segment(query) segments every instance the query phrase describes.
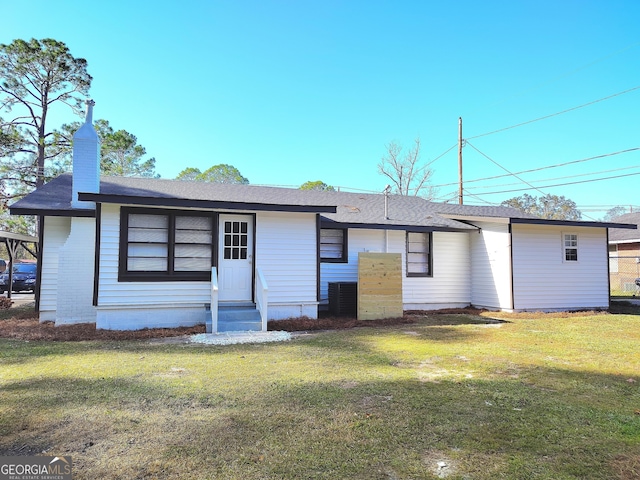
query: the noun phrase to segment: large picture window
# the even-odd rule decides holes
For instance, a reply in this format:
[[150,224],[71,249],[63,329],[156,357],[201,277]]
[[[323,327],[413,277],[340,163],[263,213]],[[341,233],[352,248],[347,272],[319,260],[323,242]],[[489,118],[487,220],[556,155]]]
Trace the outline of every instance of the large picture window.
[[322,228],[320,231],[320,256],[321,262],[348,262],[347,249],[347,229],[332,229]]
[[406,251],[406,274],[408,277],[413,276],[432,276],[432,240],[431,233],[419,232],[407,232]]
[[119,279],[126,281],[142,280],[149,281],[188,280],[208,280],[213,262],[214,242],[214,215],[203,212],[159,211],[147,209],[123,208],[121,214],[120,260]]

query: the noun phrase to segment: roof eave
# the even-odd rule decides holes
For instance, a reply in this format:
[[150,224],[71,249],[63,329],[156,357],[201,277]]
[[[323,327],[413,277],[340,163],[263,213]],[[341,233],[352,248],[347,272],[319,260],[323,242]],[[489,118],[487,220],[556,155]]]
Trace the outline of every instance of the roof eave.
[[57,209],[33,208],[9,207],[9,211],[11,215],[28,215],[43,216],[66,217],[95,217],[95,209],[75,209],[71,208],[67,209]]
[[321,227],[326,228],[342,228],[365,229],[388,230],[398,230],[418,232],[431,232],[435,231],[446,232],[470,232],[479,230],[478,228],[470,226],[467,228],[459,228],[447,226],[429,225],[401,224],[362,223],[352,222],[340,222],[321,217]]
[[626,239],[614,240],[610,239],[608,243],[611,244],[627,244],[640,243],[640,238],[636,238],[634,239]]
[[91,193],[79,193],[78,198],[83,201],[92,201],[98,203],[136,205],[166,207],[181,207],[215,209],[267,211],[296,212],[309,213],[336,213],[337,206],[272,204],[249,202],[237,202],[208,200],[186,199],[170,197],[148,197]]
[[633,224],[615,223],[608,222],[586,221],[556,220],[537,218],[510,218],[510,223],[515,224],[549,225],[571,226],[580,227],[612,228],[637,229],[637,225]]
[[0,231],[0,239],[7,239],[14,240],[31,243],[38,243],[38,237],[23,234],[19,234],[10,232]]
[[462,221],[467,221],[474,222],[483,221],[487,222],[488,221],[496,223],[508,224],[511,218],[505,217],[493,217],[489,216],[469,215],[450,214],[442,213],[438,213],[439,216],[453,220]]

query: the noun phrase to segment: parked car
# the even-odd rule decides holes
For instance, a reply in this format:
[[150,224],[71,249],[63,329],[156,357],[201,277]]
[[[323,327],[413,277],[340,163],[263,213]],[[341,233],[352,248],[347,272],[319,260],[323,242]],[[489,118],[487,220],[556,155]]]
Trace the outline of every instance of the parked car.
[[[23,291],[29,291],[34,292],[35,290],[37,274],[37,264],[33,263],[17,263],[12,266],[13,274],[13,280],[12,291],[18,292]],[[5,272],[0,275],[0,293],[3,293],[8,290],[9,276],[8,268]]]

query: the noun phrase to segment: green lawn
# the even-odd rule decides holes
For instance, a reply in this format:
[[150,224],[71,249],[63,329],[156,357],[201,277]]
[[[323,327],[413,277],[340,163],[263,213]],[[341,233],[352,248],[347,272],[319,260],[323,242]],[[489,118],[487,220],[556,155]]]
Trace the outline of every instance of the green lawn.
[[605,315],[514,319],[502,324],[482,324],[473,316],[425,317],[416,324],[382,328],[364,328],[304,335],[285,343],[226,346],[159,344],[143,341],[99,342],[30,342],[0,339],[0,455],[72,455],[75,478],[268,479],[623,479],[640,478],[640,315]]

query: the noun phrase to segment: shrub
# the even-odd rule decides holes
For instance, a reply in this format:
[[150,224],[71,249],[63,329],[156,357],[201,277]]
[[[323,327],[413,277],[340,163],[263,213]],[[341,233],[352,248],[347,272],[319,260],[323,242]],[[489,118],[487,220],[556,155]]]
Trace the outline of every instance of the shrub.
[[4,297],[0,297],[0,309],[9,309],[13,303],[11,300],[11,299]]

